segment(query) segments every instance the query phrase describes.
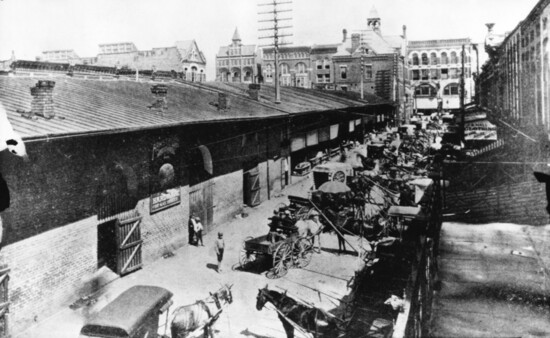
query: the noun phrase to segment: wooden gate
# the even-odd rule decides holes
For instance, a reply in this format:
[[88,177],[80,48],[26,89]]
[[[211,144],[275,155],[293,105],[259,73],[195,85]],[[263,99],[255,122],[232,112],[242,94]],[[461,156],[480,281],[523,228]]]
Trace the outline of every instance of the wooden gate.
[[259,169],[256,165],[256,167],[244,172],[243,181],[244,186],[243,187],[244,199],[244,203],[251,207],[259,205],[261,202],[261,197],[260,192],[261,194],[260,179]]
[[190,206],[189,204],[190,215],[194,215],[199,216],[201,220],[204,227],[204,232],[210,231],[213,223],[214,206],[213,199],[214,182],[210,181],[202,182],[191,187],[190,186],[189,199]]
[[98,225],[98,268],[105,265],[121,276],[125,275],[142,267],[142,243],[140,225],[142,217],[136,210],[125,213],[116,218]]
[[8,337],[8,315],[9,309],[8,288],[9,276],[10,268],[4,268],[0,270],[0,337]]
[[122,276],[142,267],[142,243],[140,227],[141,220],[142,218],[137,211],[130,217],[119,220],[117,227],[117,240],[118,244],[117,261],[117,273]]

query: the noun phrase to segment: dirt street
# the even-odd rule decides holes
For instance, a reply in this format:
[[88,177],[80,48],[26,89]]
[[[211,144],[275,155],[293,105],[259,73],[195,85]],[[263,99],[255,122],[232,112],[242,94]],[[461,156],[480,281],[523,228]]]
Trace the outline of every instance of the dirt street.
[[[78,337],[80,329],[88,316],[98,311],[125,290],[134,285],[141,284],[165,287],[174,293],[172,311],[178,306],[191,304],[200,299],[207,297],[209,292],[214,291],[224,284],[232,284],[234,302],[223,313],[215,326],[216,337],[270,337],[277,338],[286,336],[275,311],[271,309],[256,310],[256,297],[259,289],[266,286],[277,291],[289,290],[287,294],[327,310],[334,309],[349,292],[346,284],[354,274],[357,257],[350,251],[347,255],[336,256],[337,241],[336,236],[324,234],[321,241],[324,249],[320,254],[315,253],[309,266],[304,269],[293,269],[281,279],[267,279],[264,273],[260,273],[232,270],[232,266],[238,264],[238,256],[243,240],[248,236],[259,236],[267,233],[267,219],[277,204],[288,201],[286,195],[273,198],[254,208],[246,208],[247,218],[236,218],[228,224],[224,224],[204,237],[205,247],[198,247],[186,245],[175,252],[173,257],[159,260],[136,272],[119,279],[112,272],[104,270],[98,272],[105,279],[113,279],[100,291],[95,304],[75,310],[69,309],[68,305],[52,312],[52,316],[16,336],[34,338],[70,338]],[[215,271],[216,257],[213,246],[218,230],[223,230],[226,244],[223,273],[219,274]],[[284,194],[306,194],[310,186],[306,180],[287,188]],[[346,236],[349,241],[356,243],[353,238]]]

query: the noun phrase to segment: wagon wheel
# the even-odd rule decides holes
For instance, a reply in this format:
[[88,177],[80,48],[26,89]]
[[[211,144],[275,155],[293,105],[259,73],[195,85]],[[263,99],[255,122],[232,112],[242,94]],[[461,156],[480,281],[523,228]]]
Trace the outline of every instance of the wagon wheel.
[[299,220],[306,220],[309,214],[310,208],[306,206],[304,206],[299,209],[298,210],[296,214],[296,219]]
[[249,236],[243,241],[241,249],[239,253],[239,261],[241,268],[246,266],[246,265],[251,263],[255,261],[257,257],[255,252],[253,252],[246,250],[246,241],[253,239],[253,237]]
[[337,181],[340,182],[345,183],[345,181],[346,177],[344,172],[342,171],[337,171],[333,174],[332,179],[333,181]]
[[310,264],[312,258],[313,250],[313,246],[311,240],[307,238],[300,238],[293,244],[293,252],[296,264],[296,266],[300,268],[304,268]]
[[266,276],[267,278],[272,279],[283,277],[288,271],[292,264],[292,248],[291,244],[284,240],[276,249],[273,255],[273,267],[267,271]]

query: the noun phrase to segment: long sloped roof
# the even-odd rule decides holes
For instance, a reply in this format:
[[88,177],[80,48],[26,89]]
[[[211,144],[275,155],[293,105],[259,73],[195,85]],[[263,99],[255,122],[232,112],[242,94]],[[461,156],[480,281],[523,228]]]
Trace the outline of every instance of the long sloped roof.
[[126,131],[205,121],[216,121],[276,116],[286,114],[279,110],[261,105],[254,101],[243,97],[235,96],[230,99],[230,110],[219,110],[213,103],[218,103],[218,93],[208,88],[201,88],[174,82],[164,83],[168,86],[167,109],[162,112],[149,108],[156,100],[151,91],[151,87],[157,83],[120,80],[97,80],[63,77],[45,78],[56,82],[53,92],[54,106],[56,117],[49,120],[39,117],[35,119],[28,119],[22,116],[21,112],[30,111],[32,99],[29,89],[37,83],[38,78],[0,76],[0,102],[4,105],[13,128],[24,138],[36,138],[67,134],[82,134],[106,131]]
[[[262,85],[258,102],[249,98],[248,84],[232,84],[216,82],[194,83],[179,81],[162,82],[167,86],[167,108],[162,111],[148,108],[157,100],[151,92],[151,87],[160,82],[109,79],[105,80],[63,76],[56,77],[0,76],[0,101],[5,107],[12,126],[24,139],[45,138],[66,135],[124,132],[134,130],[158,128],[185,124],[228,120],[279,117],[289,114],[328,111],[386,103],[369,97],[366,101],[362,101],[353,96],[338,95],[329,91],[321,91],[309,89],[286,87],[281,88],[281,103],[276,105],[274,86]],[[48,120],[41,117],[30,119],[23,117],[22,113],[31,111],[32,98],[29,90],[41,79],[56,81],[53,91],[54,108],[56,117]],[[217,110],[218,93],[226,93],[229,97],[229,109]]]

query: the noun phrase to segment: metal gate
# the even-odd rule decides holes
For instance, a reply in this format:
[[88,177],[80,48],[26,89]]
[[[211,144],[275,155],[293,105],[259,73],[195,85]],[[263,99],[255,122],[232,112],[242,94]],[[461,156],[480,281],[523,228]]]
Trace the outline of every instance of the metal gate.
[[137,211],[127,218],[118,220],[116,227],[118,249],[117,250],[117,273],[122,276],[142,267],[142,243],[140,227],[142,216],[141,217]]
[[213,196],[214,182],[209,180],[195,185],[190,188],[189,197],[189,204],[190,214],[194,214],[200,218],[204,227],[204,231],[206,232],[210,231],[213,223],[213,217],[214,209]]
[[245,172],[244,171],[243,182],[244,203],[251,207],[259,205],[261,202],[261,197],[260,192],[261,194],[260,177],[259,169],[257,166]]
[[0,337],[8,337],[8,315],[9,309],[8,288],[9,276],[10,268],[4,268],[0,270]]

